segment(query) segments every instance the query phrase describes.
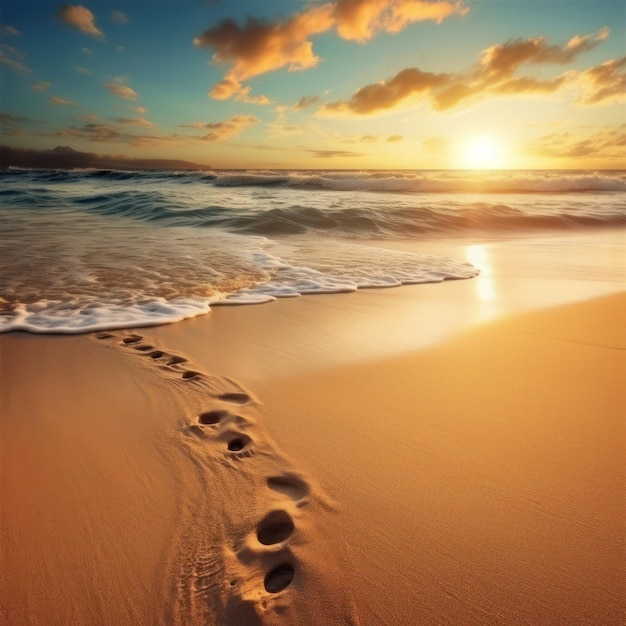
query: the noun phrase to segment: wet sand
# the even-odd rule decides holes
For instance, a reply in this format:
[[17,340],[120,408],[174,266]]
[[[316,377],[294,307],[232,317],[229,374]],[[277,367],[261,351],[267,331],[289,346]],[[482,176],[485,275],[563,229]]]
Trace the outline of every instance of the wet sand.
[[[623,624],[626,561],[624,538],[626,461],[624,372],[626,301],[619,271],[619,233],[611,232],[599,247],[599,236],[548,240],[511,246],[495,242],[450,244],[456,253],[478,245],[490,263],[478,280],[283,301],[262,307],[217,307],[208,316],[170,326],[69,337],[30,336],[18,333],[0,336],[0,380],[2,492],[2,622],[9,624],[438,624]],[[585,253],[597,260],[584,276],[566,258],[583,264]]]

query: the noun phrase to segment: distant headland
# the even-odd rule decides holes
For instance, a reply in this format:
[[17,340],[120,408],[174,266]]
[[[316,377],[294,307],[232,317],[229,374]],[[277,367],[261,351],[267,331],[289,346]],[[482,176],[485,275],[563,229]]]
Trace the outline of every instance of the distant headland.
[[38,150],[26,148],[16,148],[0,145],[0,167],[5,168],[11,166],[16,167],[54,169],[75,169],[79,168],[153,170],[169,169],[186,170],[209,170],[213,168],[209,165],[195,163],[190,161],[171,159],[130,158],[123,155],[103,155],[78,151],[68,146],[59,146],[49,150]]

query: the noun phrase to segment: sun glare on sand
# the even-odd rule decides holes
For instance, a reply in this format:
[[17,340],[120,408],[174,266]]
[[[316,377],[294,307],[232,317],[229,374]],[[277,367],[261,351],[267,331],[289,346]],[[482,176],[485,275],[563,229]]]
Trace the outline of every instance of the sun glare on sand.
[[460,163],[463,168],[472,169],[489,169],[500,168],[504,166],[504,156],[501,144],[491,136],[483,135],[471,137],[462,147],[460,153]]

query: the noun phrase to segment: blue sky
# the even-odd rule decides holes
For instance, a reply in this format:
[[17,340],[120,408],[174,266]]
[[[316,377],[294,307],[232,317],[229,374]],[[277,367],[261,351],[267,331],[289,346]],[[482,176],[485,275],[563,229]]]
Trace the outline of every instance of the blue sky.
[[178,0],[91,1],[73,5],[39,0],[3,0],[0,16],[1,143],[12,148],[39,151],[67,145],[77,151],[130,158],[179,159],[226,168],[452,168],[459,167],[626,168],[626,128],[623,107],[626,94],[626,3],[620,0],[339,0],[326,2]]

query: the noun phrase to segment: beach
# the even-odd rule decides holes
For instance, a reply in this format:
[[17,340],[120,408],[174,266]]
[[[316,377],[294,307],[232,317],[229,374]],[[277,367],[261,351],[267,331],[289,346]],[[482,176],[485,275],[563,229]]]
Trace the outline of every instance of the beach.
[[622,0],[545,0],[541,2],[462,0],[325,0],[59,3],[0,0],[0,626],[626,626],[626,3]]
[[[8,333],[0,335],[2,476],[2,622],[9,624],[624,624],[626,450],[624,424],[626,356],[623,228],[512,237],[420,241],[420,253],[431,247],[479,267],[481,275],[467,280],[286,299],[262,306],[213,307],[210,314],[174,324],[61,336]],[[389,249],[409,250],[415,241],[384,241]]]

